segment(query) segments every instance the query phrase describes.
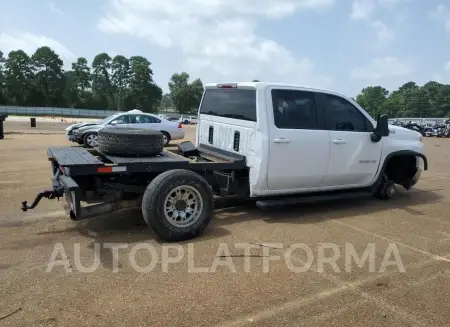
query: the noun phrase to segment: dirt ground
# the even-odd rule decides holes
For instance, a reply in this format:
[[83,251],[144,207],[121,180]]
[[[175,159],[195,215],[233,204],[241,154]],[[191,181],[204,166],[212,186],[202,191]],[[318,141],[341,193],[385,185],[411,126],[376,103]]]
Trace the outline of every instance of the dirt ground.
[[[45,200],[34,210],[24,213],[20,210],[21,201],[34,199],[35,193],[50,186],[50,167],[46,157],[46,150],[48,146],[69,145],[61,132],[65,125],[60,123],[41,124],[31,132],[26,122],[9,122],[5,123],[6,138],[0,142],[0,326],[224,326],[365,326],[450,326],[450,222],[448,214],[450,207],[450,139],[425,139],[430,167],[416,187],[408,193],[401,192],[388,202],[369,199],[297,206],[292,208],[263,211],[250,205],[217,210],[213,222],[202,237],[175,247],[158,243],[150,231],[142,222],[139,211],[124,211],[105,217],[74,223],[66,217],[62,202]],[[370,246],[374,247],[373,267],[368,260],[359,267],[354,262],[346,265],[352,247],[360,257]],[[310,268],[302,272],[295,269],[308,264],[307,252],[301,249],[293,250],[292,245],[300,243],[312,250],[313,260]],[[334,253],[337,257],[336,267],[326,263],[321,270],[320,258]],[[58,261],[67,256],[67,265],[50,267],[52,253],[58,253]],[[123,244],[116,257],[107,245],[112,243]],[[172,258],[178,257],[179,262],[166,265],[166,253]],[[244,256],[243,246],[252,247],[250,256]],[[98,262],[98,267],[87,273],[85,268]],[[192,138],[195,130],[189,126],[186,137]],[[320,244],[329,244],[322,255]],[[387,259],[395,263],[386,267]],[[143,269],[153,262],[155,267]],[[216,266],[221,262],[229,265]]]

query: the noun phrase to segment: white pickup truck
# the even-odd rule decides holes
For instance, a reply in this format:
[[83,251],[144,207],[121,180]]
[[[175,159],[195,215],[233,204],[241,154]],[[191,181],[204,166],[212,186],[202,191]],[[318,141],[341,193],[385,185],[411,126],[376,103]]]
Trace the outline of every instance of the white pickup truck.
[[[185,240],[201,235],[213,217],[214,197],[237,196],[241,198],[254,198],[259,207],[273,206],[329,199],[337,199],[370,195],[380,199],[389,199],[395,192],[395,184],[409,189],[417,183],[422,171],[428,167],[421,134],[401,127],[388,125],[387,117],[381,116],[376,121],[354,101],[336,92],[290,85],[256,82],[206,84],[199,110],[195,145],[190,142],[182,142],[177,149],[162,150],[162,136],[155,132],[149,136],[147,131],[119,129],[104,129],[99,133],[98,148],[88,150],[78,147],[49,148],[48,156],[53,168],[52,189],[39,193],[31,207],[24,201],[21,206],[24,211],[34,208],[42,197],[53,199],[64,195],[67,199],[72,220],[81,220],[132,206],[140,206],[145,220],[160,238],[167,241]],[[82,207],[81,202],[97,204]]]

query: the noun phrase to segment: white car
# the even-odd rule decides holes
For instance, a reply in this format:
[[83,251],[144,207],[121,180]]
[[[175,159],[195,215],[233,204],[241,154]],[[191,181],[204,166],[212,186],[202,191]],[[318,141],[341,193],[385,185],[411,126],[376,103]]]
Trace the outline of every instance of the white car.
[[182,116],[178,119],[178,123],[179,122],[183,124],[197,124],[197,116]]
[[168,145],[171,140],[175,140],[184,139],[185,133],[183,126],[179,123],[170,121],[156,115],[145,113],[139,110],[132,110],[125,113],[116,114],[94,123],[76,124],[69,126],[66,130],[66,135],[68,140],[79,144],[83,144],[89,147],[97,147],[97,134],[99,130],[105,127],[109,127],[114,126],[118,128],[135,128],[155,130],[161,131],[164,136],[165,145]]

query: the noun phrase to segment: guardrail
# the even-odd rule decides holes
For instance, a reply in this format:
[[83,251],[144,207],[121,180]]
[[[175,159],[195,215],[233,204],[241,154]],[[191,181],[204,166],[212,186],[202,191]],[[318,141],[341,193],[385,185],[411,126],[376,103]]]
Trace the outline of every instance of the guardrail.
[[10,106],[0,106],[0,113],[12,115],[40,116],[51,116],[74,117],[81,117],[104,118],[110,116],[121,111],[105,110],[86,109],[68,108],[44,107],[32,107]]

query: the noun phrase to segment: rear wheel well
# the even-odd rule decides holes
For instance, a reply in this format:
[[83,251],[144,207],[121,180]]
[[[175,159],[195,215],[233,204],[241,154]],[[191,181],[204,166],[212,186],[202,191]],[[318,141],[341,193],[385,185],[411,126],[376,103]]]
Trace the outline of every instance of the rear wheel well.
[[415,155],[409,154],[404,154],[402,155],[396,155],[388,160],[387,164],[385,168],[385,174],[388,179],[399,185],[408,184],[411,179],[413,178],[417,171],[417,159]]

